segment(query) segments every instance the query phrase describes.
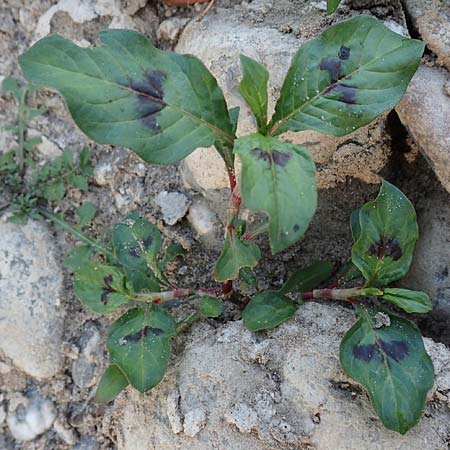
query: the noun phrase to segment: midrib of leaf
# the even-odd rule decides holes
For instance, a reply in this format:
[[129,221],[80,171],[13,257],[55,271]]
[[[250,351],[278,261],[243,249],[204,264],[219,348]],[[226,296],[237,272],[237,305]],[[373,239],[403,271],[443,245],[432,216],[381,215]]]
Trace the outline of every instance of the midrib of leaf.
[[[399,49],[403,45],[401,45],[380,56],[375,58],[371,60],[357,69],[350,73],[328,86],[320,92],[305,102],[300,106],[271,127],[267,134],[273,136],[274,133],[288,121],[294,116],[301,112],[305,108],[327,92],[331,90],[340,83],[347,80],[359,72],[366,69],[365,68],[369,65],[389,56],[389,54]],[[367,33],[365,41],[367,40]]]
[[[118,88],[137,94],[141,97],[145,97],[151,100],[172,108],[177,111],[186,116],[193,119],[201,124],[206,126],[232,144],[234,144],[234,140],[232,136],[229,135],[213,124],[177,106],[153,97],[147,94],[134,90],[127,86],[121,85],[112,81],[84,73],[66,69],[50,64],[33,61],[33,64],[41,65],[45,67],[50,67],[65,72],[73,73],[87,78],[94,79]],[[122,121],[117,121],[117,123],[121,123]],[[127,122],[130,120],[127,120],[122,122]],[[134,119],[130,121],[137,120]]]

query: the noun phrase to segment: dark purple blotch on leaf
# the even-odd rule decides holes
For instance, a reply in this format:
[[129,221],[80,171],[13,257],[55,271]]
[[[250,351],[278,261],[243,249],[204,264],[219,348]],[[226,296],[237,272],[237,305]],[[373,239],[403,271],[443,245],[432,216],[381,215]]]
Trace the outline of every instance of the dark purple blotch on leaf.
[[148,250],[152,244],[153,238],[151,235],[148,235],[143,241],[143,245],[146,250]]
[[341,60],[348,60],[350,56],[350,52],[351,52],[350,48],[349,48],[345,46],[341,46],[339,51],[338,55]]
[[402,256],[402,250],[399,243],[396,239],[382,237],[378,242],[372,243],[370,247],[368,252],[370,256],[375,256],[379,259],[386,257],[390,257],[395,261],[399,260]]
[[300,228],[298,224],[295,224],[293,227],[293,231],[296,232],[298,232]]
[[337,81],[341,78],[341,63],[340,59],[336,58],[323,58],[320,64],[320,68],[321,70],[325,70],[329,72],[331,79],[333,83]]
[[103,290],[101,296],[101,301],[105,306],[108,302],[108,294],[115,291],[112,287],[113,277],[111,274],[106,276],[103,278],[104,284]]
[[403,341],[396,340],[387,342],[379,339],[378,343],[362,345],[355,345],[352,352],[354,357],[368,363],[379,353],[381,347],[381,350],[387,357],[392,359],[398,363],[399,362],[409,355],[409,351],[407,343]]
[[135,258],[139,258],[140,257],[142,252],[140,246],[137,244],[133,245],[128,248],[128,254],[133,257]]
[[330,86],[324,93],[332,91],[340,94],[339,100],[347,104],[356,104],[356,97],[358,90],[358,88],[341,83]]
[[129,88],[133,90],[138,99],[137,111],[139,112],[141,122],[147,127],[153,130],[158,130],[159,126],[157,122],[157,118],[162,109],[166,106],[162,84],[166,76],[164,72],[157,70],[149,70],[145,72],[144,80],[139,81],[131,80],[129,83]]
[[290,153],[282,152],[277,150],[269,151],[265,151],[259,148],[255,148],[251,150],[251,154],[258,159],[262,159],[270,164],[274,164],[283,167],[285,167],[289,161],[291,157]]
[[123,337],[122,341],[126,343],[131,342],[135,343],[140,341],[144,338],[151,334],[158,336],[162,335],[164,332],[164,330],[157,328],[151,327],[147,325],[143,328],[135,333],[130,334]]

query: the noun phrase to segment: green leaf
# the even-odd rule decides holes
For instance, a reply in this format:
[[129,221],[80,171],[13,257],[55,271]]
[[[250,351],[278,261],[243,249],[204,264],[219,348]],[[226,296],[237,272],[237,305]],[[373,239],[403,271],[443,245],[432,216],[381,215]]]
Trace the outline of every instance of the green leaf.
[[87,225],[95,216],[96,212],[96,208],[94,204],[90,202],[85,202],[85,203],[76,209],[75,212],[78,217],[78,223],[77,225],[80,229]]
[[434,373],[432,361],[426,351],[419,331],[414,324],[402,318],[389,314],[385,311],[377,309],[368,311],[363,308],[358,307],[358,320],[343,338],[340,349],[340,359],[342,367],[347,374],[367,389],[374,408],[387,428],[404,434],[419,421],[424,409],[427,393],[433,385],[434,379]]
[[85,192],[88,191],[88,182],[85,176],[81,175],[73,175],[70,180],[73,187],[77,189],[79,189]]
[[248,267],[245,267],[240,269],[239,274],[239,278],[241,282],[241,288],[244,289],[248,288],[250,286],[257,288],[258,284],[256,275],[252,268]]
[[60,92],[64,97],[73,118],[83,132],[98,143],[118,145],[132,149],[147,162],[165,164],[174,162],[186,156],[198,147],[209,147],[217,140],[232,142],[232,127],[224,97],[214,78],[199,59],[193,56],[162,51],[154,47],[144,35],[128,30],[105,30],[100,33],[101,46],[93,48],[81,48],[60,36],[55,35],[43,38],[18,58],[26,79],[42,86],[48,86]]
[[52,201],[61,200],[64,196],[66,192],[66,190],[63,181],[59,179],[56,179],[44,186],[43,193],[43,197],[50,201]]
[[268,87],[269,73],[264,66],[251,58],[244,55],[240,55],[240,59],[243,73],[243,77],[239,86],[239,91],[242,96],[252,111],[256,119],[259,132],[263,132],[267,123],[268,93]]
[[8,92],[12,93],[17,100],[21,100],[21,92],[22,88],[19,84],[18,80],[12,77],[7,77],[3,79],[1,92],[4,93],[8,93]]
[[230,239],[230,235],[228,232],[227,234],[222,252],[217,261],[214,276],[215,280],[221,282],[237,279],[241,268],[248,267],[254,267],[257,263],[261,256],[260,251],[256,244],[250,241],[245,241],[238,238],[234,231]]
[[348,134],[370,122],[383,112],[393,107],[403,95],[411,78],[418,67],[424,48],[424,42],[407,38],[391,31],[375,18],[367,16],[358,16],[328,28],[318,37],[305,44],[295,55],[281,90],[280,96],[271,122],[269,134],[276,135],[288,131],[315,130],[325,134],[340,136]]
[[138,213],[134,212],[124,217],[121,221],[114,225],[112,235],[112,239],[116,254],[119,261],[122,265],[131,269],[136,269],[145,272],[150,268],[153,271],[159,271],[157,257],[162,245],[162,239],[159,231],[156,226],[146,220],[141,218]]
[[265,291],[255,295],[243,311],[242,319],[246,328],[252,331],[268,330],[273,328],[294,316],[298,305],[291,299],[277,291]]
[[321,284],[326,281],[332,276],[334,269],[333,263],[330,261],[318,261],[308,266],[293,273],[284,285],[279,291],[280,293],[285,294],[291,292],[309,291],[316,288]]
[[68,148],[66,148],[61,156],[61,159],[62,165],[67,171],[71,171],[73,168],[73,157],[74,157],[72,149]]
[[79,156],[79,164],[78,162],[80,173],[86,177],[92,176],[93,174],[93,167],[91,159],[90,152],[89,148],[86,146],[80,151]]
[[330,14],[331,14],[336,11],[341,1],[342,0],[327,0],[327,13]]
[[158,292],[161,290],[160,286],[160,282],[153,273],[149,270],[144,272],[139,270],[133,269],[125,268],[125,272],[126,278],[128,284],[127,285],[132,291],[137,293],[143,290],[154,292]]
[[425,313],[432,310],[432,304],[430,298],[426,293],[418,291],[412,291],[407,289],[395,288],[385,288],[383,291],[383,299],[392,303],[409,313]]
[[157,385],[163,377],[166,370],[170,354],[170,338],[176,335],[176,323],[170,314],[161,307],[153,304],[145,308],[136,308],[129,310],[115,322],[111,326],[108,339],[108,347],[111,364],[116,364],[125,375],[133,387],[143,393]]
[[360,216],[360,212],[361,208],[356,208],[351,214],[350,220],[350,224],[353,240],[355,242],[358,240],[361,234]]
[[167,264],[174,260],[177,256],[184,256],[187,252],[180,244],[172,242],[170,242],[166,250],[162,259],[159,264],[159,265],[162,271],[166,268]]
[[239,138],[235,143],[235,151],[241,159],[242,167],[241,187],[244,205],[251,210],[265,212],[270,217],[269,234],[272,253],[277,253],[296,242],[305,232],[316,210],[317,200],[315,169],[314,161],[309,153],[305,148],[260,135],[256,134]]
[[90,258],[94,251],[91,246],[87,245],[80,245],[73,248],[67,255],[64,260],[64,265],[73,271],[79,270],[83,265],[88,264]]
[[382,286],[397,280],[405,275],[409,269],[412,259],[415,242],[418,238],[418,229],[414,207],[408,199],[398,188],[387,182],[383,181],[379,194],[375,200],[364,205],[360,210],[359,214],[361,233],[359,238],[352,247],[352,261],[360,270],[370,285]]
[[127,379],[123,373],[117,365],[110,365],[106,370],[102,376],[96,391],[95,402],[99,404],[107,403],[115,399],[119,393],[129,385],[129,383]]
[[93,262],[88,262],[76,270],[74,276],[74,292],[83,305],[98,313],[103,314],[114,312],[123,305],[127,304],[130,300],[125,289],[125,279],[123,273],[118,269],[114,267],[103,265]]
[[206,318],[208,317],[215,318],[221,315],[223,309],[222,304],[217,298],[210,296],[202,296],[200,300],[199,311],[202,316]]
[[232,107],[234,108],[230,108],[229,111],[230,121],[232,125],[232,133],[234,137],[235,135],[237,130],[239,115],[240,111],[240,107]]

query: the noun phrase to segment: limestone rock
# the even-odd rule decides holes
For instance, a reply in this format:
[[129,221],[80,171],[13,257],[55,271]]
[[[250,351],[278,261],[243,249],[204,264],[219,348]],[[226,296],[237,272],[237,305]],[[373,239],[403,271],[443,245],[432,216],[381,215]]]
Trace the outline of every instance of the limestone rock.
[[156,205],[160,207],[163,217],[164,221],[169,225],[173,225],[177,222],[184,217],[189,207],[190,202],[188,198],[183,194],[178,192],[172,192],[162,191],[155,197],[154,201]]
[[6,357],[10,358],[15,366],[30,375],[39,379],[53,376],[58,372],[62,358],[61,341],[64,310],[60,304],[63,285],[63,279],[60,266],[55,257],[54,239],[45,225],[39,222],[31,221],[24,225],[0,222],[0,304],[0,350]]
[[450,136],[449,132],[450,98],[445,91],[445,85],[449,76],[444,72],[436,68],[421,66],[413,78],[404,97],[397,106],[396,110],[403,124],[408,130],[433,168],[445,189],[450,192]]
[[[202,323],[195,326],[188,335],[181,354],[177,355],[162,384],[144,396],[130,390],[116,400],[113,420],[119,422],[118,450],[139,450],[153,447],[157,441],[159,450],[210,450],[214,448],[236,450],[300,449],[331,450],[341,449],[352,450],[432,450],[445,448],[450,427],[450,415],[445,394],[449,388],[450,350],[426,338],[426,345],[435,365],[436,381],[431,397],[443,399],[441,403],[434,401],[427,406],[425,415],[417,426],[403,436],[385,429],[376,415],[366,395],[357,384],[348,379],[340,369],[338,357],[340,340],[355,321],[353,313],[342,306],[310,303],[300,308],[295,318],[271,332],[254,334],[244,329],[240,320],[215,327]],[[207,423],[193,438],[172,429],[167,414],[173,412],[168,402],[168,394],[176,392],[178,415],[186,430],[186,418],[196,410],[204,411]]]
[[[282,33],[274,26],[262,25],[241,14],[239,10],[218,10],[218,14],[206,16],[201,22],[193,21],[186,26],[176,47],[176,52],[193,54],[201,59],[217,79],[223,91],[229,107],[240,106],[240,117],[237,134],[241,135],[256,132],[255,123],[250,111],[238,91],[241,74],[239,55],[243,53],[255,59],[266,66],[270,72],[269,89],[269,113],[272,113],[283,81],[293,56],[302,44],[320,32],[320,26],[311,31],[309,25],[299,29],[298,38],[291,34]],[[299,133],[285,133],[281,138],[306,146],[313,155],[318,167],[318,188],[330,188],[352,176],[368,183],[377,183],[379,179],[378,173],[384,166],[390,153],[388,142],[389,138],[384,130],[385,116],[382,118],[348,136],[339,138],[323,135],[315,131],[306,131]],[[197,150],[183,160],[180,167],[183,179],[189,186],[206,196],[217,213],[223,209],[224,196],[213,196],[228,189],[228,178],[225,171],[225,166],[219,154],[211,148]],[[318,22],[321,13],[306,6],[298,6],[292,20],[298,23]],[[276,14],[277,6],[273,5],[272,15]]]

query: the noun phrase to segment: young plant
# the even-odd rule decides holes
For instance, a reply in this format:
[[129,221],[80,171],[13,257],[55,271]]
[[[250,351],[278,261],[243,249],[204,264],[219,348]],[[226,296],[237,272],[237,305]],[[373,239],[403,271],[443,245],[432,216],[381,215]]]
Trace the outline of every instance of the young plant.
[[[163,164],[175,163],[199,147],[214,146],[225,161],[230,181],[230,199],[223,250],[216,264],[214,276],[222,288],[211,291],[175,287],[165,274],[165,265],[181,249],[172,244],[161,257],[162,239],[155,227],[133,212],[114,226],[109,247],[104,246],[47,211],[41,213],[68,229],[87,245],[77,247],[68,260],[75,273],[75,292],[85,305],[99,313],[111,313],[133,304],[111,327],[108,340],[110,364],[98,387],[97,400],[111,401],[128,384],[145,393],[162,379],[169,357],[169,340],[200,317],[220,315],[222,299],[245,302],[249,299],[234,290],[233,281],[239,279],[255,286],[253,268],[262,256],[253,238],[267,231],[272,252],[278,253],[301,239],[315,213],[317,198],[315,164],[307,149],[277,139],[286,131],[312,130],[343,137],[371,121],[398,103],[418,66],[424,48],[423,43],[393,33],[373,17],[359,16],[333,26],[303,46],[293,58],[272,117],[268,119],[268,71],[259,63],[242,55],[243,78],[239,90],[255,116],[257,133],[237,138],[238,108],[229,109],[214,77],[196,57],[157,50],[145,37],[131,30],[107,30],[100,33],[101,47],[81,48],[59,36],[44,37],[19,58],[26,79],[61,92],[76,123],[89,137],[100,143],[127,146],[148,162]],[[422,415],[426,394],[433,382],[433,367],[414,324],[379,308],[368,307],[364,299],[371,297],[385,300],[409,312],[428,312],[432,307],[426,294],[386,286],[402,277],[409,268],[417,232],[414,209],[403,193],[385,181],[378,197],[353,214],[352,229],[355,240],[351,260],[341,269],[331,288],[315,289],[329,279],[334,272],[330,262],[319,262],[297,273],[279,291],[257,292],[243,311],[243,323],[252,331],[269,329],[292,317],[302,301],[321,298],[348,301],[356,306],[358,320],[341,345],[341,361],[345,372],[365,386],[385,426],[404,434]],[[196,312],[177,323],[169,312],[172,301],[197,298]],[[268,216],[251,231],[240,217],[241,203],[251,210]],[[239,187],[234,170],[236,154],[242,162],[242,175]],[[367,281],[358,287],[338,288],[340,284],[363,278]]]

